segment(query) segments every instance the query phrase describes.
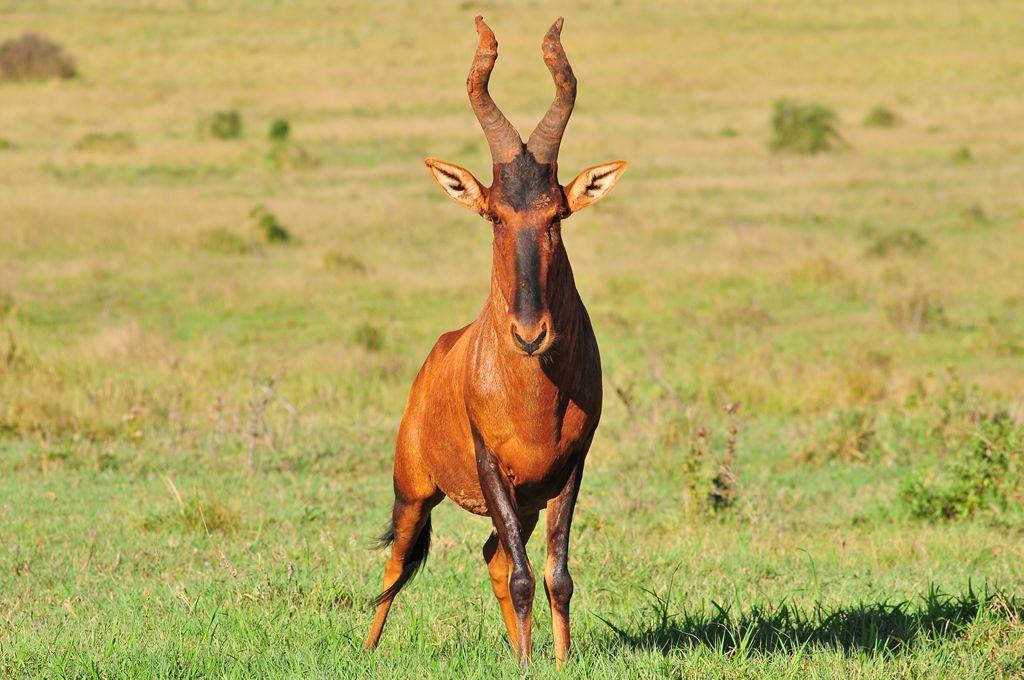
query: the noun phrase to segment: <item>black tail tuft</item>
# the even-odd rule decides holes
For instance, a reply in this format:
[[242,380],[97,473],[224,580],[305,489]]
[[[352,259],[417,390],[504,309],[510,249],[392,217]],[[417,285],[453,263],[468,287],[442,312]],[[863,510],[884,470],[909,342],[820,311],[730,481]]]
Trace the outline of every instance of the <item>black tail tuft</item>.
[[[378,606],[384,601],[393,599],[397,594],[416,574],[423,566],[428,556],[431,536],[431,520],[429,515],[407,557],[399,578],[373,601],[373,606]],[[378,540],[377,547],[382,549],[392,544],[395,538],[393,522]]]
[[373,549],[382,550],[390,546],[394,541],[395,535],[394,524],[391,522],[385,532],[378,537],[372,546]]

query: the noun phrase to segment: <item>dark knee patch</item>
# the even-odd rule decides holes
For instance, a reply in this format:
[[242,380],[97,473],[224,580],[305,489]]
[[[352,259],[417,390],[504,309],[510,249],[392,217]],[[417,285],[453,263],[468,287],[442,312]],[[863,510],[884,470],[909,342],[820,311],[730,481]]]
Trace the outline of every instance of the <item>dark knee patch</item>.
[[567,570],[559,570],[552,573],[550,580],[547,584],[548,590],[553,603],[558,605],[567,606],[572,597],[574,590],[574,586],[572,578]]
[[528,606],[532,603],[535,589],[535,583],[534,578],[528,571],[516,572],[514,571],[509,583],[509,592],[514,606],[519,610]]

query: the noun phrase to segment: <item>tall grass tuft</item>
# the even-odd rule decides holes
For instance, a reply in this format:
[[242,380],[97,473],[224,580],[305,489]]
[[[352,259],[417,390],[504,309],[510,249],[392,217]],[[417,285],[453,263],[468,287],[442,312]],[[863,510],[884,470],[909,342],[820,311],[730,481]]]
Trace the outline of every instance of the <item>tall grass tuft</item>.
[[292,239],[291,233],[282,225],[275,214],[262,205],[257,205],[250,212],[250,218],[253,222],[253,230],[257,238],[266,244],[285,243]]
[[813,154],[829,151],[846,145],[837,129],[837,116],[832,109],[819,104],[795,102],[786,98],[775,101],[772,119],[772,137],[769,144],[772,151],[802,154]]

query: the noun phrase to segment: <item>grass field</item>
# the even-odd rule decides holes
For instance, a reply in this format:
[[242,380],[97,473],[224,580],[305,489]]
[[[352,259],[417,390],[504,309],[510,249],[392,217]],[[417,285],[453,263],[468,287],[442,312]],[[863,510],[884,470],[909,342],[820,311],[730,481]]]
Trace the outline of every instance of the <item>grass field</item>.
[[[487,149],[465,97],[465,79],[475,42],[472,17],[484,13],[502,45],[491,92],[525,133],[549,105],[552,90],[538,42],[558,10],[567,17],[563,38],[581,89],[562,149],[562,182],[589,165],[625,157],[632,167],[609,198],[565,224],[564,237],[601,345],[607,394],[573,529],[573,655],[561,674],[554,669],[547,604],[538,590],[532,677],[1024,677],[1024,127],[1022,4],[1008,1],[804,2],[571,2],[556,10],[504,2],[413,4],[285,2],[0,2],[0,41],[31,30],[47,34],[77,59],[78,78],[0,85],[0,677],[517,677],[479,551],[490,525],[445,502],[434,514],[434,552],[425,570],[398,599],[378,654],[360,653],[385,559],[367,548],[390,513],[392,446],[409,384],[438,334],[473,320],[488,291],[491,237],[487,223],[446,201],[421,164],[428,155],[464,165],[489,181]],[[801,155],[770,150],[772,105],[783,98],[832,108],[843,144],[831,152]],[[221,110],[241,115],[240,137],[214,139],[207,124]],[[708,500],[724,461],[733,477],[717,504]],[[276,119],[291,123],[286,141],[267,140]],[[292,238],[267,238],[270,221]]]

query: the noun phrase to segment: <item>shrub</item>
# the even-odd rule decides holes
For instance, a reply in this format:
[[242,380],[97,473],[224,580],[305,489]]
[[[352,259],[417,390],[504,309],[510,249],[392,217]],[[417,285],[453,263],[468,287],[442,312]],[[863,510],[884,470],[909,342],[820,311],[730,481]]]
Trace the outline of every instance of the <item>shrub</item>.
[[9,140],[4,138],[0,138],[0,151],[9,151],[14,150],[17,148],[15,144]]
[[903,229],[878,236],[867,249],[866,254],[873,257],[883,257],[893,252],[898,251],[909,254],[917,253],[927,248],[929,244],[928,240],[916,230],[910,229]]
[[1004,413],[983,421],[971,440],[947,465],[942,479],[929,483],[913,477],[904,480],[901,489],[901,501],[912,516],[929,520],[948,520],[984,516],[994,519],[1005,518],[1006,515],[1019,513],[1024,496],[1024,426],[1015,423]]
[[281,142],[285,141],[289,138],[291,129],[290,122],[286,119],[275,119],[271,124],[268,133],[268,139],[273,142]]
[[216,139],[227,140],[236,139],[242,137],[243,125],[241,114],[236,110],[225,110],[215,112],[200,123],[200,128],[203,133]]
[[773,136],[770,142],[771,149],[775,151],[786,151],[801,154],[813,154],[833,149],[844,144],[843,140],[836,129],[837,116],[833,110],[824,106],[812,103],[800,103],[785,99],[775,101],[772,119]]
[[901,120],[897,114],[888,108],[881,106],[874,106],[866,115],[862,122],[863,127],[876,128],[890,128],[895,127],[900,124]]
[[0,81],[17,81],[44,80],[56,78],[67,79],[77,76],[74,61],[60,45],[39,34],[27,33],[18,38],[11,39],[0,44]]
[[113,133],[88,133],[75,142],[72,148],[76,151],[103,152],[112,153],[133,151],[137,147],[131,134],[121,132]]
[[277,217],[264,206],[258,204],[250,212],[250,218],[254,221],[253,228],[256,234],[257,238],[268,244],[279,243],[284,243],[290,241],[292,237],[288,230],[279,222]]

